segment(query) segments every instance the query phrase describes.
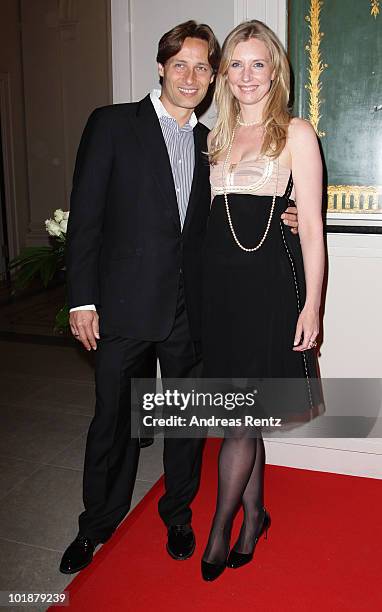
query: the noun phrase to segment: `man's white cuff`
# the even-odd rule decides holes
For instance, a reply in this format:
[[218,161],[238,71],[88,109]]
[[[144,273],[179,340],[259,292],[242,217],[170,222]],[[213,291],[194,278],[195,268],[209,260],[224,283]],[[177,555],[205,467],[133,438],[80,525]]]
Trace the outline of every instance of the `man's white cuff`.
[[85,310],[96,311],[96,308],[94,304],[89,304],[91,305],[87,305],[71,308],[70,311],[71,312],[82,310]]

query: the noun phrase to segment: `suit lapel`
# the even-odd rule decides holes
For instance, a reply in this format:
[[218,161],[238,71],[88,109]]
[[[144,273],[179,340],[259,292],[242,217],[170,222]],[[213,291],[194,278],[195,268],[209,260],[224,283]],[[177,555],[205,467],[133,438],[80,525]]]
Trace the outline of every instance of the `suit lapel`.
[[150,170],[154,176],[163,197],[167,206],[171,212],[173,219],[180,232],[180,224],[179,213],[174,183],[172,171],[167,149],[157,115],[148,94],[141,102],[138,108],[137,115],[137,121],[133,125],[144,152],[145,157],[147,158]]
[[193,129],[195,152],[195,164],[192,185],[188,204],[186,216],[183,228],[183,234],[187,229],[188,227],[199,198],[201,183],[201,179],[204,173],[203,164],[207,163],[206,156],[202,153],[203,145],[198,125]]

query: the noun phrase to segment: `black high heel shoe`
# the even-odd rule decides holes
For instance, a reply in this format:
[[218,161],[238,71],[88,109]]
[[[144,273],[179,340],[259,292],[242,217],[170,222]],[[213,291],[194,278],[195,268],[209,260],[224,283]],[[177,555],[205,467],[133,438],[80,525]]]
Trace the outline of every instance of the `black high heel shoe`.
[[254,547],[252,553],[241,553],[236,551],[232,549],[227,560],[226,565],[227,567],[236,569],[245,565],[251,561],[254,555],[255,549],[258,541],[263,533],[265,532],[265,539],[267,539],[268,530],[271,524],[271,519],[268,513],[264,507],[264,515],[263,522],[261,528],[259,532],[256,536],[254,540]]
[[228,541],[226,551],[226,555],[225,560],[221,563],[213,563],[201,560],[201,570],[202,576],[205,581],[213,581],[217,579],[221,575],[225,569],[227,565],[227,561],[229,554],[229,539]]
[[219,564],[211,563],[201,560],[201,570],[202,576],[205,581],[213,581],[217,579],[221,575],[225,569],[227,565],[227,561]]

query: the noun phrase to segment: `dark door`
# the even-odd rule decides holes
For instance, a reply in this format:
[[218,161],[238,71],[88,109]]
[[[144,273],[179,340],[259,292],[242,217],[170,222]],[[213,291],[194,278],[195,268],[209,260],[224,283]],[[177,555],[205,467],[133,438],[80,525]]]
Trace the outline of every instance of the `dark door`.
[[5,199],[4,178],[3,155],[1,121],[1,116],[0,119],[0,283],[2,284],[9,280],[8,262],[9,264],[8,255],[7,231],[6,224],[6,210]]

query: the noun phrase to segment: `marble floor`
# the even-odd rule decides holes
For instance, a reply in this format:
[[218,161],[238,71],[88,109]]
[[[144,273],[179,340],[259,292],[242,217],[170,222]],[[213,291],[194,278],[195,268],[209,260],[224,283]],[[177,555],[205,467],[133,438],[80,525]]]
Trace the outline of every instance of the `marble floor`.
[[[82,473],[86,433],[92,416],[94,395],[92,355],[87,353],[74,343],[67,340],[60,344],[59,339],[12,334],[5,340],[0,340],[0,591],[37,592],[61,592],[73,578],[59,573],[58,567],[63,551],[77,533],[77,518],[82,509]],[[152,446],[142,450],[138,475],[133,500],[133,508],[162,474],[162,445],[159,439]],[[32,611],[45,609],[27,606],[19,609]]]

